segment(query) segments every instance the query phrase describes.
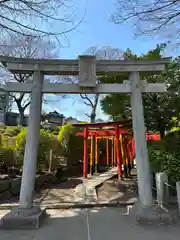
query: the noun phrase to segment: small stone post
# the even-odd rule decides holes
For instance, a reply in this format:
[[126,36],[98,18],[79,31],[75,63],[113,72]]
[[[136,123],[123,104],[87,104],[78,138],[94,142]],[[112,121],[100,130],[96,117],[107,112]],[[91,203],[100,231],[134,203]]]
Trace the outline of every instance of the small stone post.
[[156,173],[155,179],[156,177],[156,183],[157,197],[157,201],[159,206],[160,206],[164,205],[162,204],[168,201],[169,193],[169,189],[167,185],[164,183],[168,183],[168,178],[167,174],[163,172],[158,172],[160,173]]
[[53,154],[52,149],[50,149],[49,154],[49,165],[48,172],[51,173],[52,163],[52,152]]
[[177,182],[176,183],[177,197],[178,206],[179,214],[180,216],[180,181],[179,181]]

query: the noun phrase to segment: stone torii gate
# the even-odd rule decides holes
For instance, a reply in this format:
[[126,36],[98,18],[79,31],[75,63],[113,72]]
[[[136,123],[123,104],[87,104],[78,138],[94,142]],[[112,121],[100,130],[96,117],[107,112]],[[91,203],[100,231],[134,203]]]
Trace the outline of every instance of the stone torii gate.
[[[8,228],[18,228],[32,225],[32,227],[39,227],[40,221],[43,217],[45,212],[38,207],[33,206],[33,198],[36,170],[38,144],[39,140],[40,124],[42,97],[42,93],[52,93],[56,94],[60,93],[69,94],[85,93],[90,94],[97,93],[101,94],[116,93],[131,93],[131,101],[133,124],[133,128],[135,143],[138,182],[139,199],[140,207],[137,213],[140,217],[151,213],[153,204],[149,164],[146,139],[142,99],[141,92],[162,92],[166,91],[165,84],[161,83],[148,83],[140,79],[140,73],[144,72],[155,73],[159,73],[165,69],[165,65],[169,63],[169,59],[164,59],[159,61],[121,60],[98,60],[93,56],[79,56],[79,60],[44,60],[26,59],[6,57],[1,56],[0,61],[10,72],[17,73],[32,74],[33,78],[32,82],[23,83],[9,82],[6,84],[7,88],[7,92],[22,93],[30,93],[32,94],[26,143],[24,158],[23,170],[21,188],[20,194],[19,207],[11,210],[11,212],[4,216],[2,220],[1,227]],[[54,83],[44,82],[44,75],[60,75],[79,76],[79,84],[74,84]],[[96,79],[97,75],[106,75],[109,74],[122,74],[128,78],[121,84],[97,84]]]

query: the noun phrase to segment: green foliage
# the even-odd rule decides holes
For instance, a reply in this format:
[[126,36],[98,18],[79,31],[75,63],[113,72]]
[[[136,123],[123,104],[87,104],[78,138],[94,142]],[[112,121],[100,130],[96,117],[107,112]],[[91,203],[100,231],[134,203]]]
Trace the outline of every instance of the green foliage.
[[58,135],[60,130],[62,126],[57,126],[55,130],[51,131],[52,134],[56,136]]
[[1,132],[0,150],[0,161],[5,163],[7,167],[12,167],[10,166],[16,165],[16,161],[15,148],[15,137],[14,137],[19,130],[18,131],[18,127],[11,127],[7,126],[7,128],[4,124],[0,124]]
[[131,118],[130,98],[129,94],[123,94],[125,95],[119,94],[109,94],[100,101],[101,108],[106,115],[110,116],[110,118],[114,121],[116,121],[127,120]]
[[15,136],[21,131],[21,127],[19,126],[7,126],[4,133],[3,134],[3,135],[11,137]]
[[62,148],[62,152],[61,161],[68,165],[72,165],[77,163],[77,162],[83,158],[83,137],[77,137],[76,134],[78,131],[82,131],[82,129],[77,128],[73,128],[72,125],[68,124],[62,126],[59,132],[58,137],[58,141],[59,141]]
[[2,123],[0,123],[0,129],[6,129],[6,125]]
[[19,133],[18,135],[17,133],[16,140],[16,147],[17,149],[23,146],[24,149],[25,145],[25,141],[27,132],[27,129],[26,128],[22,128],[20,132]]
[[58,131],[52,131],[51,133],[56,136],[58,135]]
[[162,171],[164,167],[164,163],[166,162],[167,158],[167,153],[165,152],[164,143],[165,142],[160,141],[157,141],[153,142],[148,142],[148,146],[149,158],[151,171],[156,173]]
[[44,130],[40,130],[40,139],[39,143],[38,160],[38,165],[44,165],[45,168],[48,168],[49,164],[50,149],[53,153],[53,157],[52,162],[54,164],[55,159],[55,155],[59,153],[57,152],[60,152],[60,147],[59,142],[58,142],[56,137]]
[[6,131],[6,125],[2,123],[0,123],[0,133],[1,135],[5,133],[4,132]]
[[11,167],[11,166],[15,165],[15,157],[13,149],[9,147],[0,147],[0,160],[1,164],[3,162],[5,163],[7,167]]
[[74,130],[71,124],[67,124],[63,126],[62,126],[59,131],[58,138],[58,139],[60,142],[64,140],[64,139],[69,137],[69,135],[73,133]]
[[16,137],[11,137],[4,135],[2,135],[2,137],[1,146],[5,147],[9,147],[13,149],[15,149],[16,141]]
[[[52,151],[52,170],[57,168],[66,163],[70,165],[74,164],[83,157],[83,137],[76,137],[76,131],[82,131],[82,129],[74,128],[70,125],[65,125],[65,126],[57,128],[57,131],[52,132],[41,129],[40,132],[39,146],[38,150],[37,165],[38,169],[49,169],[50,154]],[[4,133],[0,135],[2,140],[0,146],[0,160],[5,162],[9,166],[14,165],[22,167],[23,163],[25,147],[26,142],[27,128],[17,127],[7,127],[4,125],[2,125],[3,132]]]
[[[47,131],[46,131],[42,129],[40,131],[40,135],[38,153],[37,164],[38,168],[42,168],[47,169],[49,165],[50,150],[52,150],[53,154],[52,159],[52,168],[60,164],[58,160],[57,156],[61,154],[61,148],[59,143],[57,140],[56,136],[55,136]],[[25,147],[27,130],[25,128],[21,130],[21,131],[16,137],[16,151],[18,159],[18,162],[22,164],[23,163],[23,159]]]
[[1,143],[2,147],[7,148],[11,148],[13,150],[15,149],[16,141],[16,136],[21,130],[21,128],[20,127],[12,126],[7,126],[3,134],[1,134]]
[[158,172],[162,171],[166,172],[168,176],[170,181],[173,182],[180,181],[180,147],[179,149],[180,143],[180,131],[175,131],[177,132],[172,132],[166,135],[163,140],[159,142],[149,143],[148,146],[149,151],[149,155],[151,170],[154,172]]

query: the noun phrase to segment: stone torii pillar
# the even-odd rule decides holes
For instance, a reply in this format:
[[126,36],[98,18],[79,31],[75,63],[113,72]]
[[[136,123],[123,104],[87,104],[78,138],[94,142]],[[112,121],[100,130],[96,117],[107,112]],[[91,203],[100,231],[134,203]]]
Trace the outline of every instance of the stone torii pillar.
[[124,83],[128,86],[131,98],[131,109],[132,113],[133,131],[135,143],[135,152],[137,169],[138,187],[138,192],[139,194],[137,207],[135,211],[138,218],[148,219],[152,217],[153,210],[152,185],[150,173],[149,160],[148,153],[146,136],[146,132],[144,120],[144,112],[142,98],[142,92],[165,92],[166,88],[165,84],[157,83],[149,83],[145,80],[140,80],[140,75],[138,71],[129,73],[129,80],[125,80]]
[[131,72],[129,76],[129,79],[131,87],[131,106],[132,110],[133,130],[135,142],[135,151],[137,170],[138,186],[139,200],[139,204],[137,212],[138,217],[148,217],[149,213],[151,213],[151,209],[153,205],[152,191],[152,187],[150,175],[150,170],[149,163],[147,146],[146,133],[144,119],[143,107],[141,91],[142,91],[142,83],[143,83],[140,79],[139,73],[137,72]]
[[39,227],[42,219],[45,215],[45,210],[42,211],[39,206],[33,206],[33,198],[35,182],[36,175],[37,161],[37,155],[39,142],[40,128],[41,113],[42,97],[42,88],[44,76],[40,71],[35,71],[33,74],[33,83],[31,91],[32,91],[31,100],[30,112],[28,122],[28,128],[27,133],[25,150],[23,168],[20,196],[19,205],[17,208],[12,209],[12,211],[5,215],[2,219],[1,224],[3,228],[30,228]]
[[37,156],[39,143],[40,129],[41,114],[42,98],[42,87],[44,76],[40,71],[36,71],[33,75],[33,83],[31,99],[30,112],[28,122],[28,128],[27,133],[25,150],[24,159],[23,170],[21,188],[19,204],[19,208],[22,209],[31,209],[33,206],[33,198],[35,181],[37,164]]

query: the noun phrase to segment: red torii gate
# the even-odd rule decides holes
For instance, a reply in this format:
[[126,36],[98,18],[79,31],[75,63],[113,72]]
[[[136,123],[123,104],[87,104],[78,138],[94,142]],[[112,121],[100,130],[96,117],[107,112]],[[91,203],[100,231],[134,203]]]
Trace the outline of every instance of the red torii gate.
[[[131,160],[134,158],[135,154],[134,139],[132,135],[132,122],[133,121],[129,120],[128,121],[114,122],[98,123],[78,124],[73,124],[72,126],[74,127],[83,128],[83,132],[79,132],[75,134],[78,136],[84,137],[84,144],[83,171],[83,175],[86,179],[88,171],[88,139],[89,137],[100,138],[113,137],[115,141],[115,145],[117,160],[118,173],[118,177],[121,177],[121,169],[122,161],[121,163],[122,158],[120,142],[119,139],[120,135],[130,135],[131,137],[126,147],[128,148],[128,153],[131,158]],[[160,140],[160,134],[156,134],[148,133],[146,135],[146,139],[149,140]]]
[[[114,136],[116,145],[117,158],[118,174],[119,178],[121,175],[121,161],[120,156],[121,152],[120,150],[119,135],[122,133],[128,133],[128,132],[125,128],[131,127],[132,125],[132,121],[130,120],[128,121],[114,122],[98,123],[78,124],[73,124],[73,127],[77,127],[82,128],[85,130],[82,132],[80,132],[75,135],[79,136],[83,136],[84,138],[84,155],[83,160],[84,158],[83,167],[83,176],[86,177],[87,177],[88,162],[88,137],[93,135],[96,139],[97,136],[105,137],[103,136]],[[103,130],[101,129],[105,127],[111,127],[115,129],[113,130],[108,130],[104,129]]]

